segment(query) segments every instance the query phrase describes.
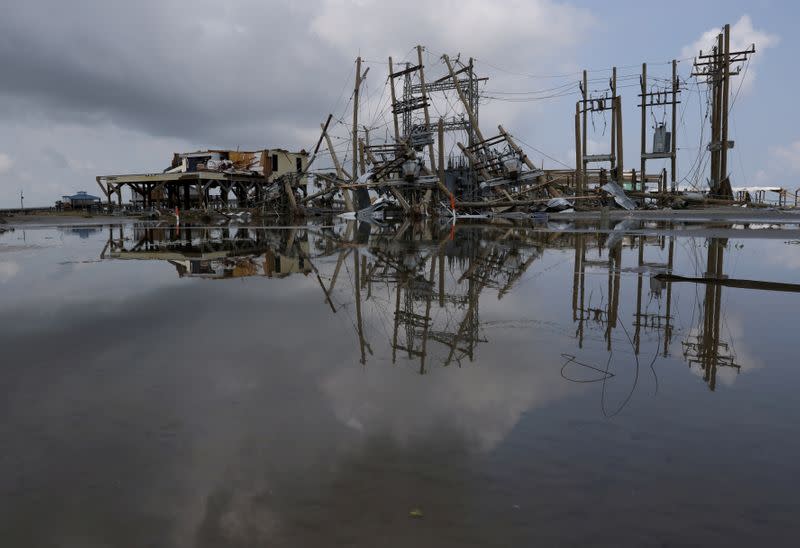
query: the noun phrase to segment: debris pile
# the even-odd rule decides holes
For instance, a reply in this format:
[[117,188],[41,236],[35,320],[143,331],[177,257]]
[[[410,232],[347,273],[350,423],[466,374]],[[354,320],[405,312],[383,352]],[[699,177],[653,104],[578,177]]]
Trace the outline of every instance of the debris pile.
[[[304,150],[294,154],[281,149],[253,151],[213,150],[174,154],[171,165],[160,175],[97,177],[109,204],[115,193],[121,204],[121,187],[128,184],[143,207],[181,205],[207,210],[248,209],[252,214],[306,216],[325,214],[377,221],[385,219],[442,216],[454,218],[532,217],[539,213],[596,210],[607,208],[636,209],[705,207],[711,205],[765,205],[767,192],[777,194],[777,206],[787,206],[788,192],[780,187],[731,187],[727,169],[727,151],[734,143],[727,140],[727,107],[718,97],[727,98],[731,63],[747,59],[756,49],[728,52],[730,28],[726,25],[711,53],[698,55],[691,75],[713,89],[712,140],[705,149],[711,158],[707,192],[678,190],[676,170],[677,142],[677,110],[684,87],[673,60],[671,79],[647,73],[647,64],[642,65],[638,108],[642,118],[640,169],[623,169],[623,96],[618,93],[616,68],[612,69],[607,88],[590,90],[586,69],[574,92],[580,96],[575,105],[575,168],[553,159],[565,167],[551,170],[534,164],[520,144],[536,151],[498,124],[496,134],[485,136],[479,124],[479,106],[487,99],[481,88],[489,78],[477,75],[473,59],[462,61],[461,56],[432,58],[421,45],[416,47],[416,61],[399,64],[388,58],[388,75],[381,99],[389,102],[382,109],[372,108],[377,119],[365,126],[359,104],[361,88],[369,73],[369,67],[362,71],[362,59],[357,57],[354,89],[348,106],[353,116],[329,114],[310,157]],[[608,151],[588,153],[590,127],[587,121],[594,113],[611,114]],[[647,172],[647,161],[668,160],[670,171]],[[664,109],[664,119],[649,129],[646,121],[654,108]],[[328,169],[310,170],[317,159],[326,155],[331,160]],[[346,136],[332,134],[337,125],[347,129]],[[667,122],[667,109],[671,109],[672,123]],[[652,136],[652,147],[648,150],[648,131]],[[376,128],[386,132],[376,138]]]

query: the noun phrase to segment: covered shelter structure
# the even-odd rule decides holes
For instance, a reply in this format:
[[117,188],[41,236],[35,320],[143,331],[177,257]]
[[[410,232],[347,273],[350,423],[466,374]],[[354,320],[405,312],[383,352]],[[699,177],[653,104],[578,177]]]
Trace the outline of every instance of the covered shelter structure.
[[90,209],[99,206],[101,200],[99,197],[89,194],[85,191],[79,191],[75,194],[62,196],[62,200],[60,202],[61,207],[67,209]]

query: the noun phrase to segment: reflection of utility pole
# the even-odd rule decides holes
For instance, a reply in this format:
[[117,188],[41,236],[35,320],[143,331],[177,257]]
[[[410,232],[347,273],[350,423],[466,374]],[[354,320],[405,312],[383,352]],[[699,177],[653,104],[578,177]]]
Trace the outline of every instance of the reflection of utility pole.
[[[573,322],[578,321],[578,332],[577,330],[579,348],[583,348],[584,319],[585,321],[584,308],[584,292],[585,286],[584,282],[585,270],[584,262],[585,256],[585,244],[584,240],[585,234],[575,234],[575,252],[574,269],[573,292],[572,304],[573,312]],[[580,310],[580,316],[577,315]]]
[[[608,250],[607,260],[587,260],[585,256],[586,252],[584,237],[582,234],[576,243],[576,259],[580,264],[579,268],[576,264],[575,275],[575,281],[578,285],[577,289],[573,287],[573,318],[579,322],[578,331],[579,345],[582,349],[585,320],[590,319],[604,328],[604,339],[607,343],[607,350],[612,351],[612,331],[617,325],[622,257],[622,247],[621,243]],[[591,307],[591,301],[588,307],[584,305],[585,285],[585,270],[587,266],[592,267],[604,268],[607,272],[607,304],[605,309]],[[598,242],[598,249],[602,249],[602,243]],[[579,294],[580,304],[576,306]],[[579,252],[577,246],[581,248]]]
[[616,328],[617,324],[619,305],[619,296],[621,280],[622,258],[622,245],[621,243],[612,250],[609,250],[609,307],[607,313],[607,332],[606,337],[608,350],[611,351],[612,329]]
[[[671,310],[672,284],[671,282],[667,284],[666,323],[664,347],[663,354],[665,358],[668,354],[668,349],[672,337]],[[668,256],[668,264],[669,272],[672,272],[674,264],[674,238],[672,235],[670,238]]]
[[[635,351],[638,356],[640,345],[640,336],[642,328],[654,330],[664,330],[665,337],[663,351],[664,356],[668,356],[668,350],[672,335],[671,299],[672,295],[672,282],[666,282],[666,312],[663,316],[657,312],[651,313],[642,311],[642,304],[643,278],[645,269],[672,272],[674,255],[674,237],[670,236],[667,263],[659,262],[649,262],[644,260],[644,245],[647,241],[647,236],[641,236],[639,240],[638,278],[637,291],[637,308],[635,316]],[[664,239],[659,238],[660,249],[664,249]]]
[[363,328],[361,310],[361,298],[360,269],[359,254],[358,249],[355,249],[353,257],[354,269],[354,285],[356,306],[357,324],[357,330],[359,338],[361,361],[362,365],[366,364],[365,347],[365,342],[363,332]]
[[[619,242],[607,251],[608,255],[606,259],[586,260],[586,234],[578,234],[575,238],[575,257],[572,302],[573,321],[578,323],[577,335],[579,348],[583,348],[585,325],[588,319],[602,327],[607,350],[611,352],[613,332],[618,323],[622,269],[622,253],[623,243]],[[645,261],[644,247],[649,244],[646,237],[641,236],[637,238],[638,256],[637,292],[633,340],[634,352],[639,355],[641,329],[664,330],[665,340],[663,352],[667,354],[672,335],[671,300],[672,296],[671,283],[667,283],[667,293],[666,314],[648,313],[643,308],[644,273],[646,268],[672,272],[674,252],[674,240],[670,238],[667,263]],[[586,279],[585,273],[587,266],[607,270],[607,302],[604,308],[592,307],[591,302],[585,305]],[[608,244],[598,237],[598,249],[602,249]],[[659,240],[660,246],[664,250],[665,240]]]
[[[690,365],[697,364],[704,370],[704,380],[708,383],[710,390],[714,391],[716,384],[716,375],[718,367],[731,367],[739,370],[740,366],[736,364],[730,352],[729,343],[720,340],[721,298],[722,284],[706,284],[703,308],[703,320],[698,334],[683,342],[684,355]],[[723,266],[724,252],[727,241],[719,238],[711,238],[708,244],[706,278],[724,279]]]
[[[435,294],[435,277],[437,258],[434,254],[423,260],[420,266],[424,269],[430,260],[430,267],[428,279],[416,274],[416,268],[402,273],[398,272],[399,276],[397,280],[393,335],[392,340],[392,362],[395,363],[397,350],[406,351],[409,360],[418,356],[420,360],[420,373],[425,374],[425,361],[432,322],[431,311],[432,302]],[[405,332],[405,341],[402,345],[398,340],[398,333],[402,324]],[[425,302],[425,314],[418,314],[416,304],[420,302]],[[417,345],[417,339],[421,339],[421,343]],[[401,297],[404,306],[401,310]]]
[[637,276],[637,299],[635,320],[634,345],[634,353],[638,356],[640,351],[642,303],[642,296],[643,278],[642,265],[644,262],[644,242],[645,236],[639,236],[638,241],[638,267],[639,265]]

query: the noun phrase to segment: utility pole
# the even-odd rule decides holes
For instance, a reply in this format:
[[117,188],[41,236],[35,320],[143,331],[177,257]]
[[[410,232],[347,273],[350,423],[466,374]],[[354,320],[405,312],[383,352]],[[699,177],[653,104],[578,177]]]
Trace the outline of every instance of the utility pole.
[[[389,79],[392,102],[392,111],[395,130],[395,141],[399,144],[401,140],[409,138],[414,128],[412,114],[414,110],[424,109],[426,118],[425,132],[431,131],[429,121],[430,117],[428,109],[429,103],[427,95],[428,86],[421,84],[413,85],[412,80],[412,73],[420,72],[420,80],[424,82],[423,64],[411,66],[408,62],[403,70],[393,72],[393,65],[390,57],[389,70]],[[396,79],[403,77],[403,97],[398,101],[394,84]],[[398,119],[398,115],[402,115],[402,134]],[[421,63],[421,46],[418,46],[418,56]],[[415,96],[417,92],[421,92],[421,96]]]
[[[583,77],[580,86],[582,99],[576,103],[576,116],[580,116],[580,123],[576,120],[576,170],[576,184],[580,178],[579,189],[585,192],[588,180],[588,164],[609,162],[611,177],[621,184],[623,170],[621,152],[622,133],[621,114],[621,96],[617,95],[616,67],[614,67],[609,82],[608,90],[598,97],[591,97],[589,93],[587,71],[583,70]],[[590,113],[607,111],[611,110],[610,152],[605,154],[588,154],[588,120]],[[580,140],[577,136],[578,129],[582,129]]]
[[358,158],[358,154],[357,150],[358,146],[357,126],[359,103],[359,91],[361,80],[361,57],[359,56],[356,62],[356,72],[354,92],[353,107],[352,140],[352,173],[354,180],[357,178]]
[[587,168],[587,164],[585,160],[585,156],[587,153],[587,118],[585,114],[585,109],[587,104],[588,94],[588,84],[587,71],[583,69],[583,76],[581,89],[582,95],[581,113],[582,119],[582,130],[581,157],[582,173],[584,174],[583,185],[585,188],[587,180],[586,174]]
[[677,73],[677,61],[672,59],[672,95],[673,99],[672,110],[672,121],[671,128],[672,132],[671,141],[671,159],[670,163],[671,191],[676,193],[677,189],[677,177],[676,173],[677,169],[677,104],[676,99],[679,92],[679,83]]
[[[350,179],[350,175],[344,170],[339,161],[330,136],[327,131],[326,125],[321,124],[322,132],[335,167],[337,177],[341,180]],[[347,211],[355,211],[351,195],[349,189],[342,189],[341,191],[346,205]]]
[[[440,93],[456,89],[456,85],[460,86],[462,92],[467,99],[465,109],[473,114],[472,118],[476,123],[478,119],[478,86],[480,82],[486,82],[488,78],[475,76],[474,65],[472,71],[468,65],[454,71],[456,79],[448,69],[448,74],[432,82],[427,82],[423,85],[422,71],[420,69],[420,83],[412,86],[412,93],[424,93],[427,102],[431,93]],[[471,122],[469,119],[463,120],[456,118],[444,121],[444,128],[446,132],[458,131],[471,132]],[[430,123],[427,128],[430,132],[434,130],[435,123]],[[468,72],[472,73],[462,78],[457,77]]]
[[399,124],[398,120],[397,111],[393,106],[397,103],[396,98],[396,94],[394,85],[393,66],[393,62],[392,57],[389,57],[389,71],[390,89],[392,105],[393,105],[392,111],[394,128],[394,132],[395,142],[399,144],[400,138]]
[[[727,161],[727,151],[734,146],[733,141],[728,141],[728,127],[730,83],[730,77],[740,74],[741,66],[755,51],[755,44],[746,49],[730,52],[730,25],[726,24],[716,40],[716,44],[708,54],[701,50],[694,61],[692,76],[705,78],[705,82],[711,86],[711,138],[707,148],[711,152],[709,181],[710,195],[727,199],[733,199]],[[740,64],[732,71],[731,64]]]
[[577,195],[582,195],[584,190],[582,165],[582,159],[581,126],[580,127],[581,114],[580,103],[576,103],[575,122],[575,152],[576,156],[575,169],[575,186]]
[[[421,45],[417,45],[420,87],[423,100],[423,109],[426,131],[431,131],[431,124],[429,111],[426,85],[424,73],[424,69]],[[430,166],[431,172],[437,172],[436,161],[434,154],[433,139],[431,139],[428,145]]]
[[465,109],[469,122],[470,127],[469,134],[470,139],[477,137],[479,141],[483,142],[485,140],[478,126],[478,119],[476,114],[472,107],[474,101],[472,96],[474,89],[474,77],[471,72],[473,68],[469,67],[470,75],[468,83],[470,87],[469,99],[465,95],[461,85],[461,81],[458,78],[450,59],[447,55],[442,55],[447,66],[449,74],[453,81],[453,85],[461,102]]
[[641,89],[641,102],[640,106],[641,110],[641,149],[640,170],[639,179],[642,191],[645,191],[646,187],[646,160],[645,156],[646,148],[646,116],[647,112],[646,103],[647,75],[647,63],[642,63],[642,74],[640,79]]
[[[617,106],[617,66],[611,70],[611,79],[609,83],[611,90],[611,170],[612,176],[615,180],[619,181],[622,174],[622,163],[617,156]],[[617,177],[616,168],[619,163],[619,177]]]
[[616,151],[612,146],[612,152],[616,154],[616,171],[614,176],[619,185],[623,184],[622,183],[624,167],[623,156],[623,135],[622,112],[622,96],[616,95],[614,99],[615,103],[615,108],[613,112],[615,115],[612,119],[612,129],[616,127],[615,139]]
[[[403,102],[407,104],[413,100],[413,95],[411,89],[412,85],[411,80],[411,73],[412,69],[411,64],[407,62],[405,65],[405,69],[403,77]],[[407,109],[403,111],[402,125],[403,131],[403,135],[407,138],[411,136],[412,128],[412,111]]]
[[[455,71],[449,57],[445,54],[443,58],[447,66],[452,82],[454,88],[466,112],[469,122],[468,141],[470,144],[469,150],[474,152],[475,142],[476,138],[479,145],[483,145],[486,141],[483,136],[478,124],[478,117],[477,112],[474,108],[478,102],[475,96],[476,82],[474,77],[473,64],[473,60],[470,58],[470,64],[465,68],[468,73],[468,94],[466,97],[457,74],[464,70]],[[473,155],[467,154],[470,168],[469,173],[469,193],[471,196],[477,186],[475,167],[476,163]]]
[[20,198],[21,210],[25,211],[24,210],[24,200],[23,191],[24,190],[20,189]]
[[361,57],[359,56],[356,62],[356,74],[353,103],[353,115],[352,138],[352,175],[354,179],[357,177],[358,169],[358,133],[357,129],[358,125],[359,95],[360,86],[364,78],[366,78],[369,68],[369,66],[362,75],[361,70]]
[[[641,135],[640,176],[641,191],[646,191],[646,160],[661,159],[670,159],[670,166],[671,190],[676,190],[676,165],[677,143],[676,133],[677,115],[677,105],[681,103],[679,84],[677,73],[677,61],[673,60],[670,86],[657,89],[653,92],[648,91],[647,64],[643,62],[640,80]],[[654,128],[654,144],[652,152],[647,152],[647,112],[658,106],[667,106],[671,106],[671,125],[668,132],[665,123],[657,124]],[[658,188],[659,192],[666,192],[666,181],[663,187]]]
[[[478,119],[477,106],[478,102],[474,92],[475,88],[474,75],[474,69],[473,58],[470,56],[468,67],[468,76],[469,86],[468,103],[467,107],[470,113],[474,116],[476,123],[471,125],[471,130],[468,137],[469,147],[474,146],[476,131],[480,132],[477,121]],[[485,140],[481,135],[481,141]]]

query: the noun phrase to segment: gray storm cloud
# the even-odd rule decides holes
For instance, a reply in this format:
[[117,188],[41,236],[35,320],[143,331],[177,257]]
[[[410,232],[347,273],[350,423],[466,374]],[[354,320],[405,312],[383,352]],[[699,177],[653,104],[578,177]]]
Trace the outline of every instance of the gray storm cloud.
[[[40,0],[15,5],[0,18],[0,130],[0,206],[12,207],[24,186],[28,205],[48,205],[61,194],[92,186],[94,174],[162,169],[175,148],[186,149],[217,146],[247,148],[268,147],[311,148],[318,135],[319,125],[331,111],[343,118],[352,89],[355,56],[360,55],[373,65],[364,92],[378,100],[386,84],[386,57],[411,61],[412,48],[419,43],[430,47],[429,59],[439,64],[440,53],[462,54],[529,68],[561,67],[570,58],[579,35],[574,29],[589,26],[593,17],[585,10],[546,0],[523,2],[508,0],[492,3],[447,1],[434,5],[412,0],[399,10],[388,2],[324,0],[306,2],[237,0],[229,2],[167,0],[131,2],[91,0],[68,2]],[[516,117],[515,130],[526,131],[537,111],[528,108],[526,119],[519,118],[520,106],[506,103],[484,107],[487,125]],[[97,173],[88,173],[77,166],[96,166]],[[554,45],[559,55],[540,55]],[[526,35],[526,48],[519,48],[519,35]],[[365,110],[373,106],[365,96]],[[335,129],[346,135],[346,125]]]

